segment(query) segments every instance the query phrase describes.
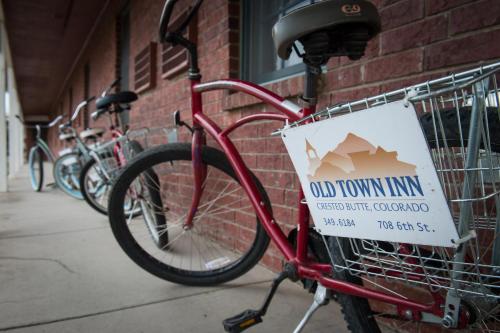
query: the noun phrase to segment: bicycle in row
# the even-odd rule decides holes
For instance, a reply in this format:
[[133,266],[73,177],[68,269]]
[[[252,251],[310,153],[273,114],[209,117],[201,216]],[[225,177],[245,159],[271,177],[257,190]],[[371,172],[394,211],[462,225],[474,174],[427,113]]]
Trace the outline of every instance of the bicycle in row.
[[[300,106],[252,83],[229,79],[201,82],[196,45],[181,34],[204,1],[196,0],[183,22],[173,29],[168,25],[177,0],[166,0],[159,29],[160,41],[187,48],[190,60],[191,114],[192,124],[187,124],[175,113],[175,125],[185,127],[192,135],[191,142],[166,144],[142,152],[127,164],[116,179],[109,199],[108,214],[114,236],[125,253],[139,266],[159,278],[189,286],[211,286],[230,281],[246,273],[260,261],[271,240],[284,257],[283,270],[275,280],[262,306],[256,310],[247,310],[222,322],[227,332],[240,332],[261,322],[280,283],[285,280],[301,281],[306,289],[314,294],[313,302],[294,332],[302,330],[317,308],[334,299],[340,303],[346,323],[352,332],[380,332],[380,322],[390,318],[403,326],[410,322],[431,324],[453,329],[488,332],[500,329],[500,287],[499,194],[500,107],[497,80],[500,62],[364,99],[317,110],[317,79],[330,57],[346,56],[353,60],[361,59],[368,42],[380,31],[380,18],[374,4],[361,0],[342,4],[337,1],[323,1],[301,7],[280,18],[273,28],[273,38],[279,58],[287,59],[294,50],[305,62],[304,90]],[[280,133],[302,183],[297,200],[297,227],[286,235],[273,215],[272,203],[263,185],[246,164],[229,136],[245,124],[264,120],[283,122]],[[279,111],[248,115],[223,129],[203,112],[202,93],[229,89],[250,95]],[[139,203],[141,214],[128,213],[124,208],[129,199]],[[373,220],[373,216],[400,216],[402,220]],[[218,147],[207,146],[207,136],[211,137]],[[388,149],[395,145],[407,146],[406,150]],[[420,153],[418,162],[412,162],[414,152]],[[295,43],[302,44],[302,53]]]
[[26,123],[18,116],[16,116],[27,129],[36,129],[35,144],[30,148],[28,158],[28,163],[30,182],[33,190],[37,192],[41,191],[43,187],[44,175],[44,160],[54,163],[55,159],[54,155],[47,144],[42,137],[42,129],[46,128],[50,128],[56,125],[63,117],[59,116],[54,119],[47,125],[38,124],[34,125],[30,125]]
[[98,145],[104,133],[103,128],[89,128],[78,133],[73,126],[74,121],[77,119],[81,111],[88,106],[90,102],[94,100],[94,96],[79,103],[68,121],[59,126],[59,140],[63,141],[65,148],[59,152],[61,158],[55,161],[53,170],[54,178],[59,188],[67,194],[77,199],[83,199],[79,184],[80,174],[82,167],[90,158],[91,147]]
[[[141,144],[134,140],[130,140],[127,134],[127,130],[121,120],[121,114],[130,110],[130,104],[138,99],[137,95],[134,92],[126,91],[111,93],[111,90],[119,83],[120,79],[116,79],[110,86],[105,89],[101,95],[96,101],[95,105],[97,110],[91,114],[93,120],[97,121],[101,116],[108,116],[109,130],[111,134],[111,139],[98,145],[93,149],[89,151],[89,157],[83,166],[78,182],[84,199],[92,208],[102,214],[107,214],[107,206],[109,193],[115,179],[121,168],[123,168],[132,157],[143,151]],[[135,214],[140,213],[140,209],[135,202],[128,200],[125,204],[125,209]]]

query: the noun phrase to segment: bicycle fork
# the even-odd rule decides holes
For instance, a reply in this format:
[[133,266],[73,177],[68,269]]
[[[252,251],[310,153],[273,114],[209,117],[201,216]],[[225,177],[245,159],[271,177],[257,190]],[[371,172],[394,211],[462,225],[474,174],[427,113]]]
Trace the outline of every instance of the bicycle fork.
[[203,146],[206,145],[206,138],[203,129],[198,126],[193,127],[192,148],[192,164],[194,180],[194,188],[191,205],[185,222],[183,226],[184,230],[190,230],[193,226],[193,220],[198,208],[202,195],[207,174],[207,166],[203,163],[202,152]]

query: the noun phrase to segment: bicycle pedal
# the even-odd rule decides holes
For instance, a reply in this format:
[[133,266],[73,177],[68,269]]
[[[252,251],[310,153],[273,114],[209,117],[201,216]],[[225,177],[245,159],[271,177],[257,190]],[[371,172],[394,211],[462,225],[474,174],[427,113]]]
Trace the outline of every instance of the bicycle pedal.
[[262,322],[261,312],[257,310],[253,310],[249,309],[235,316],[228,318],[223,321],[224,331],[231,333],[238,333],[243,331],[250,327]]

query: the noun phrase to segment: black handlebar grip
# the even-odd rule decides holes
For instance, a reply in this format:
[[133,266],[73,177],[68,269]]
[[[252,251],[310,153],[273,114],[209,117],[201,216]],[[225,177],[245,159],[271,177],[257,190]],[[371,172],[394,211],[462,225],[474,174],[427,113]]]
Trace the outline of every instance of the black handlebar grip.
[[116,86],[121,80],[121,77],[119,77],[113,81],[110,86],[110,88],[112,88]]
[[177,2],[179,0],[167,0],[162,11],[159,28],[159,36],[160,42],[162,42],[166,41],[165,38],[167,31],[173,8]]
[[179,26],[175,32],[178,33],[182,34],[182,33],[186,28],[189,23],[196,14],[198,11],[203,1],[204,0],[197,0],[197,1],[191,8],[191,9],[183,22]]

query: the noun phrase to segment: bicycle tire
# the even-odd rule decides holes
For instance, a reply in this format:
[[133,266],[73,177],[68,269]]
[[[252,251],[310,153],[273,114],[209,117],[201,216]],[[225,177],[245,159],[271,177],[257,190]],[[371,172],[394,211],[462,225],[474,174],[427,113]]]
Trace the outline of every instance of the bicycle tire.
[[[445,148],[445,140],[448,147],[462,147],[460,131],[460,126],[462,129],[463,144],[467,148],[471,114],[471,107],[460,107],[458,113],[456,108],[447,109],[440,111],[436,111],[434,120],[431,112],[423,114],[419,118],[425,136],[430,148]],[[500,152],[500,121],[498,109],[494,107],[486,108],[490,138],[491,150],[494,152]],[[436,124],[437,129],[437,133],[435,133],[434,124]],[[480,147],[484,149],[484,142],[482,142]],[[443,127],[443,131],[440,130],[440,123]],[[481,121],[485,122],[485,116]],[[437,116],[439,113],[439,119]]]
[[[90,159],[83,167],[81,172],[79,181],[80,185],[80,190],[82,194],[83,198],[87,203],[88,205],[98,212],[104,215],[107,215],[107,208],[97,203],[96,201],[88,191],[86,183],[90,170],[95,167],[96,163],[97,163],[94,159]],[[109,184],[105,184],[102,186],[112,186]]]
[[[367,299],[349,295],[342,293],[338,293],[337,296],[338,303],[340,304],[342,313],[348,329],[354,333],[381,333],[380,329],[375,319]],[[334,237],[328,237],[328,242],[329,252],[334,265],[339,266],[345,266],[342,254],[348,258],[352,258],[352,253],[348,238]],[[362,285],[362,281],[360,277],[352,275],[346,270],[339,270],[333,269],[334,275],[336,279],[355,284]]]
[[[106,206],[96,201],[94,197],[89,193],[88,188],[88,182],[89,172],[93,167],[97,167],[96,164],[96,160],[92,158],[84,165],[81,171],[79,181],[80,189],[83,198],[89,205],[91,207],[98,212],[104,215],[108,215],[108,208],[107,206],[108,200],[106,199],[102,202],[106,204]],[[143,151],[142,147],[137,141],[131,141],[126,143],[130,145],[130,151],[134,153],[134,154],[138,154]],[[107,192],[111,189],[113,180],[109,180],[104,183],[105,188],[104,191]],[[114,158],[114,155],[107,155],[106,153],[101,157],[108,158]]]
[[[269,238],[257,217],[252,241],[248,250],[243,254],[239,254],[237,259],[229,263],[224,263],[223,267],[212,267],[205,262],[204,270],[182,269],[162,262],[142,247],[132,234],[122,208],[125,196],[131,184],[145,171],[153,169],[158,165],[172,165],[176,162],[191,164],[191,145],[187,143],[173,143],[156,147],[141,154],[122,170],[113,187],[109,203],[109,215],[110,223],[114,236],[125,253],[139,266],[150,273],[160,278],[179,284],[194,286],[208,286],[215,285],[229,281],[241,276],[257,264],[264,254],[269,244]],[[235,184],[239,190],[241,187],[224,153],[214,148],[204,147],[201,154],[203,162],[207,167],[213,167],[215,173],[220,172]],[[269,199],[263,187],[256,177],[252,174],[253,179],[267,207],[271,210]],[[168,191],[161,189],[165,195],[178,195],[172,191]],[[173,251],[170,245],[167,249],[170,255]],[[175,177],[174,173],[166,174]],[[206,185],[205,192],[210,187]],[[219,193],[218,189],[213,191]]]
[[[75,153],[70,153],[59,157],[54,163],[53,172],[54,181],[57,185],[63,192],[76,199],[83,200],[83,196],[80,190],[79,181],[79,174],[81,168],[79,160],[79,155]],[[74,168],[67,177],[71,177],[70,182],[74,183],[73,186],[67,182],[63,180],[64,174],[64,168],[70,168],[72,167]],[[64,163],[69,159],[76,159],[70,166]],[[74,170],[78,172],[78,174],[73,174]],[[75,168],[75,163],[79,165]]]
[[[39,192],[42,190],[44,177],[43,163],[43,159],[41,153],[40,154],[41,149],[37,146],[31,148],[29,155],[28,161],[29,169],[30,182],[33,190]],[[38,166],[38,170],[34,169]]]

